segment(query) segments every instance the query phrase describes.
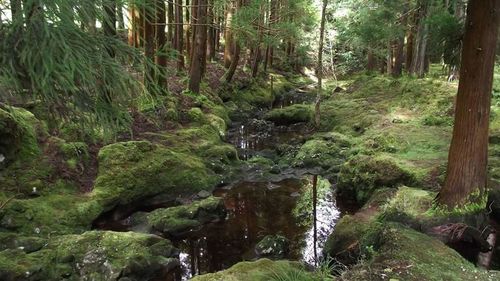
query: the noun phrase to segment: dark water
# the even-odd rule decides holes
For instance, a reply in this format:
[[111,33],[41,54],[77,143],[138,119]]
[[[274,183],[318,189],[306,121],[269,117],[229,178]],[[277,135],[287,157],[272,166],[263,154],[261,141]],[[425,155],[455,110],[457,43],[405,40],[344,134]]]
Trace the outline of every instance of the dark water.
[[[225,221],[209,224],[199,231],[181,240],[173,242],[182,252],[180,256],[183,269],[183,281],[195,275],[222,270],[244,260],[251,260],[257,258],[254,247],[264,236],[272,234],[281,234],[290,240],[290,251],[284,258],[295,260],[301,260],[312,265],[320,258],[321,250],[327,237],[332,231],[339,214],[335,206],[335,201],[329,188],[323,190],[322,195],[318,197],[316,217],[317,235],[314,239],[314,215],[310,204],[313,200],[304,196],[311,196],[312,183],[310,177],[302,179],[287,179],[277,183],[261,182],[241,182],[229,190],[219,189],[213,195],[223,197],[225,205],[228,211],[228,215]],[[315,260],[315,251],[317,255]]]

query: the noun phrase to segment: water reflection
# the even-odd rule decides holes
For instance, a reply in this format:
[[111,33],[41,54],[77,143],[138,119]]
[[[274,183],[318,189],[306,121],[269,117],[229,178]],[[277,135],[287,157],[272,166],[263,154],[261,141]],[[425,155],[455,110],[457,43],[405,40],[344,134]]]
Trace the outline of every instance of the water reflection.
[[222,270],[231,266],[240,261],[258,258],[253,247],[266,235],[277,234],[283,235],[291,241],[286,259],[301,260],[312,265],[315,263],[315,251],[320,254],[326,238],[332,231],[339,213],[335,205],[330,186],[318,185],[318,196],[316,212],[317,239],[314,238],[314,218],[312,210],[312,182],[310,177],[306,179],[288,179],[275,183],[263,182],[259,183],[241,182],[229,190],[218,189],[214,195],[223,197],[228,211],[228,215],[225,221],[210,224],[199,231],[182,240],[174,241],[175,245],[182,250],[180,257],[183,268],[183,280],[187,280],[195,275]]

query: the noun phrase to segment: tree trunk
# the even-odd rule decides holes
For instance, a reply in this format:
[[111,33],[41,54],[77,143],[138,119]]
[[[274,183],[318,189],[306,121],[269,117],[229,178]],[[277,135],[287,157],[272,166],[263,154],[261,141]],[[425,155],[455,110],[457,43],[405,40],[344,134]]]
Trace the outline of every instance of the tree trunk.
[[235,50],[234,46],[232,30],[231,29],[231,25],[232,17],[235,11],[235,1],[238,1],[236,0],[230,0],[228,4],[228,9],[226,15],[226,25],[224,37],[225,41],[224,52],[224,66],[225,68],[229,68],[232,62],[232,58],[235,55],[231,52]]
[[211,61],[215,59],[215,54],[216,42],[215,44],[216,31],[214,27],[215,23],[215,18],[214,5],[213,0],[210,0],[208,10],[208,14],[207,18],[208,24],[209,24],[207,28],[208,30],[207,46],[208,60]]
[[377,64],[375,56],[372,50],[370,48],[367,52],[367,70],[371,72],[374,71],[375,71]]
[[236,71],[237,67],[239,63],[241,51],[240,47],[238,42],[235,42],[234,46],[233,55],[233,59],[231,60],[231,64],[229,68],[225,74],[223,78],[223,81],[224,79],[226,83],[230,83]]
[[183,17],[182,0],[175,0],[176,5],[175,14],[175,23],[176,21],[175,30],[175,44],[174,44],[177,51],[177,71],[179,72],[183,70],[184,68],[183,41],[184,32],[183,31]]
[[196,22],[198,25],[194,28],[194,32],[193,51],[191,62],[190,73],[189,90],[195,93],[199,93],[201,80],[203,75],[204,61],[206,57],[206,51],[207,29],[206,25],[207,9],[207,0],[197,0],[196,10],[197,18]]
[[144,22],[144,51],[146,59],[144,65],[145,69],[144,76],[144,83],[148,89],[151,89],[152,85],[154,82],[155,73],[152,64],[154,62],[155,40],[155,31],[154,24],[155,14],[153,8],[156,0],[148,0],[143,8]]
[[496,43],[498,32],[500,5],[500,0],[470,0],[467,12],[466,28],[462,53],[462,66],[460,70],[460,75],[455,114],[455,120],[452,139],[448,157],[448,163],[445,183],[437,197],[438,203],[449,208],[460,207],[471,202],[479,203],[484,199],[487,182],[488,140],[489,121]]
[[320,28],[320,36],[318,48],[318,57],[317,68],[316,73],[318,81],[318,91],[316,96],[315,105],[315,125],[318,129],[320,125],[320,109],[322,89],[323,65],[323,55],[324,37],[325,21],[326,15],[326,11],[328,0],[323,0]]
[[[166,11],[165,2],[162,0],[156,0],[156,26],[155,24],[156,32],[156,47],[157,51],[156,62],[158,66],[158,71],[156,80],[159,85],[165,88],[167,87],[167,79],[166,75],[167,61],[166,48],[167,40],[165,32],[166,22]],[[170,25],[169,29],[172,27]]]
[[413,59],[411,65],[411,69],[410,74],[416,74],[420,78],[424,77],[425,71],[425,62],[427,50],[428,32],[429,27],[426,21],[428,7],[428,3],[420,0],[420,6],[418,14],[418,26],[416,42],[415,48],[413,52]]
[[392,76],[395,77],[400,77],[402,74],[404,58],[404,37],[402,36],[398,38],[395,51],[395,58],[394,65],[392,71]]
[[[174,33],[175,25],[179,24],[177,23],[174,24],[174,1],[176,0],[169,0],[167,6],[167,16],[166,14],[168,21],[167,36],[167,40],[172,46],[174,42]],[[165,5],[164,2],[163,5]]]
[[387,74],[392,74],[393,62],[393,50],[392,43],[390,40],[387,45],[387,49],[388,53],[387,55],[386,62],[387,67],[386,68]]
[[188,25],[187,25],[185,33],[186,39],[186,44],[185,48],[186,52],[186,58],[188,61],[188,63],[191,58],[190,59],[191,43],[191,28],[192,18],[190,15],[190,7],[189,9],[190,1],[188,0],[186,0],[186,7],[185,11],[186,15],[186,20],[185,20]]

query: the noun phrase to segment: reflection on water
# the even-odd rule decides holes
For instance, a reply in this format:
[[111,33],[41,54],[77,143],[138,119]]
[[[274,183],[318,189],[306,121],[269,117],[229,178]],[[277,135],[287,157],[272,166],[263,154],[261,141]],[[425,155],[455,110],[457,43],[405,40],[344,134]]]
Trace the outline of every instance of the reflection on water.
[[335,202],[329,187],[318,192],[317,211],[317,240],[314,236],[311,183],[311,179],[288,179],[275,183],[263,182],[259,183],[241,182],[229,190],[220,189],[216,191],[214,195],[223,197],[228,211],[228,215],[225,221],[209,224],[199,231],[182,240],[173,242],[182,252],[180,257],[183,268],[183,281],[195,275],[223,270],[242,260],[251,260],[257,258],[254,247],[265,235],[278,234],[285,236],[291,241],[287,259],[302,260],[313,265],[315,264],[314,253],[315,240],[317,253],[320,253],[327,236],[331,233],[339,214],[335,206]]

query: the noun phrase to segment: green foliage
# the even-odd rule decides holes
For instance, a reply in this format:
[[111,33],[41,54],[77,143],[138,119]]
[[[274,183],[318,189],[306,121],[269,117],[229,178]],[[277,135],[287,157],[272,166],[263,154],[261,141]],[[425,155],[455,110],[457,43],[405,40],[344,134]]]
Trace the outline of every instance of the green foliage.
[[[99,124],[107,131],[111,132],[127,127],[130,120],[126,108],[130,103],[131,97],[142,94],[145,90],[142,84],[133,73],[143,69],[134,67],[127,69],[131,64],[143,63],[155,69],[154,63],[146,59],[139,49],[129,46],[117,36],[110,35],[95,27],[96,20],[102,23],[109,20],[100,0],[86,0],[70,1],[60,0],[46,1],[30,0],[23,5],[24,9],[18,16],[14,16],[11,21],[3,21],[0,30],[0,84],[6,93],[1,95],[2,101],[8,101],[12,98],[16,100],[39,100],[54,114],[60,118],[78,117],[80,122]],[[148,87],[149,94],[158,95],[161,90],[158,86]],[[139,0],[133,3],[142,7],[144,3]]]

